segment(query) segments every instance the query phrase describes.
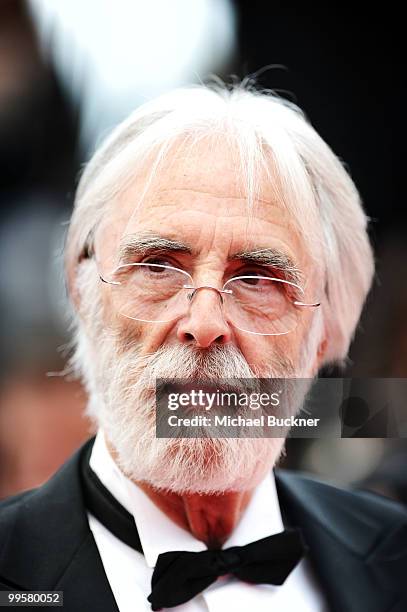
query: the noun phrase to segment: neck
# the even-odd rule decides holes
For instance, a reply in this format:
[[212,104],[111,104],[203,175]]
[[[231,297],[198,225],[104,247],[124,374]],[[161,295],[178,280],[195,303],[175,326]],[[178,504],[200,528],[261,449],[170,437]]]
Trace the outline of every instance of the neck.
[[[193,534],[197,539],[203,541],[209,549],[221,548],[239,522],[253,494],[254,489],[242,491],[230,491],[214,494],[205,494],[191,493],[181,494],[157,490],[146,482],[132,481],[140,487],[159,509],[164,512],[166,516],[179,526]],[[117,465],[117,453],[105,437],[108,451]]]
[[179,526],[189,531],[198,539],[204,542],[208,548],[221,548],[239,522],[244,511],[253,494],[253,490],[247,491],[229,491],[222,493],[210,495],[205,495],[192,493],[184,494],[169,493],[156,490],[147,483],[139,482],[136,483],[165,514]]

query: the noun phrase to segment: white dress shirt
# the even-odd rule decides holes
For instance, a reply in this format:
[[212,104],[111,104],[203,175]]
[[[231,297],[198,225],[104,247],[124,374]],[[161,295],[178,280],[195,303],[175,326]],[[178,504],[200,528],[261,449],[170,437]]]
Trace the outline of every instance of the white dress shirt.
[[[92,452],[90,465],[101,481],[134,518],[142,546],[144,555],[125,544],[104,527],[94,516],[88,514],[89,524],[97,545],[108,580],[120,612],[151,611],[151,604],[146,600],[151,591],[151,578],[158,555],[167,551],[178,550],[197,552],[206,550],[205,544],[195,538],[192,534],[178,526],[163,513],[138,486],[125,477],[108,452],[103,433],[99,429]],[[329,612],[324,599],[315,581],[308,561],[304,558],[290,574],[283,585],[250,585],[231,576],[220,578],[200,594],[184,604],[171,608],[175,612],[224,612],[232,608],[235,612],[262,611],[285,612],[289,610],[300,610],[304,612]],[[239,523],[223,547],[244,545],[284,530],[275,484],[274,476],[271,471],[256,489]]]

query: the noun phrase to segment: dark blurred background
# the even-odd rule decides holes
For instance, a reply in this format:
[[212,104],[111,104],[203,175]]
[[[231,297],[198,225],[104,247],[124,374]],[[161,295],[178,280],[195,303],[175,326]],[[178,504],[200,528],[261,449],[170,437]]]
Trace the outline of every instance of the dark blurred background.
[[[0,351],[0,498],[41,483],[91,434],[91,426],[81,415],[86,398],[79,385],[57,374],[63,369],[69,332],[62,268],[63,239],[79,170],[106,133],[140,103],[173,87],[206,80],[213,73],[229,81],[232,74],[240,78],[256,72],[258,86],[270,88],[300,105],[314,126],[346,165],[360,191],[371,222],[371,235],[377,258],[377,274],[344,375],[355,377],[407,377],[407,351],[406,214],[401,185],[403,154],[400,135],[402,120],[402,21],[394,6],[369,5],[369,11],[351,11],[342,3],[293,7],[292,3],[233,0],[115,0],[59,0],[1,0],[0,11],[0,325],[2,341]],[[327,440],[289,440],[285,467],[307,470],[341,483],[359,483],[407,502],[407,448],[403,440],[371,438]]]

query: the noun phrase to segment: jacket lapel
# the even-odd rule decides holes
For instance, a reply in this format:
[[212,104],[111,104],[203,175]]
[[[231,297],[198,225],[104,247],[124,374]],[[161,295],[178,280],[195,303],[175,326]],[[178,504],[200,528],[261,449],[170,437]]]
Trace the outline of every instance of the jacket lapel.
[[92,533],[90,531],[82,543],[61,577],[54,587],[54,590],[60,590],[64,592],[64,611],[75,612],[82,610],[93,612],[119,612],[102,564]]
[[[13,510],[13,504],[19,504],[19,512],[10,511],[13,521],[8,530],[9,537],[3,543],[0,554],[0,582],[26,590],[64,590],[64,612],[76,612],[81,609],[90,612],[119,612],[104,570],[95,541],[88,525],[86,509],[83,498],[80,480],[79,458],[93,442],[92,438],[74,455],[49,482],[39,489],[26,493],[3,510],[5,521],[8,510]],[[15,541],[20,541],[24,551],[23,555],[15,549]]]
[[276,470],[276,480],[280,504],[289,521],[302,529],[306,541],[310,549],[309,556],[333,612],[359,612],[364,609],[373,612],[401,612],[407,609],[407,597],[404,589],[407,575],[407,515],[395,504],[368,493],[351,493],[290,472]]

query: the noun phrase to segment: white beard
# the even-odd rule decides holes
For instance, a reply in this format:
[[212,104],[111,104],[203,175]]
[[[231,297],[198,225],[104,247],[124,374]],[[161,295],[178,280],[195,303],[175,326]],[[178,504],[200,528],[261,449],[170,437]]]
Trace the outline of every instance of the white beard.
[[[180,493],[219,493],[232,490],[244,490],[256,486],[277,461],[285,441],[281,438],[185,438],[180,439],[156,438],[155,427],[156,390],[155,385],[157,378],[179,378],[196,380],[197,376],[214,381],[226,378],[252,378],[256,376],[239,351],[234,346],[216,346],[205,355],[186,345],[162,347],[154,354],[141,358],[135,348],[120,355],[112,338],[104,337],[104,347],[98,347],[99,361],[96,380],[91,385],[88,413],[104,431],[117,454],[117,461],[123,472],[134,481],[145,481],[155,488]],[[268,368],[268,376],[285,378],[293,374],[290,367]]]
[[[212,494],[250,489],[256,486],[276,463],[283,449],[284,438],[157,438],[155,430],[156,378],[206,379],[215,381],[227,378],[283,378],[307,376],[302,368],[296,368],[280,355],[276,355],[273,363],[254,371],[234,345],[215,346],[211,349],[200,350],[186,345],[161,346],[154,354],[141,356],[139,346],[133,341],[123,351],[124,341],[117,333],[109,333],[102,325],[97,300],[88,301],[92,306],[93,339],[89,337],[80,324],[77,330],[75,352],[71,362],[75,370],[80,372],[89,395],[87,413],[103,431],[116,452],[116,460],[123,472],[134,481],[143,481],[156,488],[180,494],[189,493]],[[291,414],[297,413],[299,406],[290,407]]]

